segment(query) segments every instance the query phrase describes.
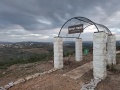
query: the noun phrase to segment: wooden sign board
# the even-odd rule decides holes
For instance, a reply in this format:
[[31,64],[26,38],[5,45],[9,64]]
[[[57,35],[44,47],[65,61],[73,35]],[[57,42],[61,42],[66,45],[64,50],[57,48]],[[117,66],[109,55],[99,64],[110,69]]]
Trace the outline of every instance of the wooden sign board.
[[78,25],[69,26],[68,28],[68,34],[79,33],[83,32],[83,24],[80,24]]

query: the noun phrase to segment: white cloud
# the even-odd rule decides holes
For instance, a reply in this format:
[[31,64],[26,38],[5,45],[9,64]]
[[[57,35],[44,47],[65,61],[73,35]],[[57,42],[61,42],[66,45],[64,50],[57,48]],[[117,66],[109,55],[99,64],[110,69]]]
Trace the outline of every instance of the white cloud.
[[112,28],[120,28],[119,23],[120,25],[120,19],[119,21],[120,15],[120,11],[118,11],[114,13],[109,16],[106,21],[107,21],[107,25]]
[[62,17],[58,14],[56,13],[54,14],[56,18],[58,18],[61,22],[65,22],[67,20],[63,19],[65,17]]
[[39,37],[39,39],[46,39],[50,37],[48,36],[43,36]]
[[[60,0],[54,0],[54,2],[49,2],[45,0],[29,0],[29,2],[24,0],[15,0],[9,1],[5,0],[1,0],[0,3],[1,8],[0,9],[0,41],[21,41],[26,40],[44,41],[48,41],[53,40],[55,36],[57,36],[62,25],[69,19],[73,17],[80,16],[82,16],[88,18],[97,23],[103,24],[109,28],[110,28],[111,32],[116,34],[117,35],[117,39],[119,39],[120,29],[120,19],[119,21],[120,16],[120,12],[119,7],[120,9],[119,0],[102,0],[100,1],[96,0],[89,2],[85,0],[79,0],[75,1],[69,0],[65,0],[61,2]],[[86,28],[82,34],[81,35],[82,38],[86,40],[92,40],[92,33],[98,30],[93,26],[89,26],[91,27]],[[67,26],[61,31],[61,35],[65,36],[69,36],[68,33]],[[78,34],[74,34],[73,36],[78,36]]]
[[56,34],[51,34],[54,36],[59,36]]
[[85,29],[83,33],[87,33],[96,32],[97,30],[95,26],[94,25],[90,25],[92,26],[89,26]]
[[41,19],[37,19],[37,21],[44,24],[51,25],[51,22],[48,20],[44,18],[39,18]]

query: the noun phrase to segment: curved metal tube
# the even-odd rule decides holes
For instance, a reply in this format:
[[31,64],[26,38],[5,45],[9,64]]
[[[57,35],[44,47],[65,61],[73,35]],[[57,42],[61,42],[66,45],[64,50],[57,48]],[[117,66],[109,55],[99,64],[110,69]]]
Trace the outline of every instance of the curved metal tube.
[[97,24],[96,22],[96,25],[101,26],[107,30],[107,33],[108,31],[111,35],[112,34],[110,30],[105,26],[101,24]]
[[[83,28],[83,30],[90,26],[92,25],[87,25],[87,26]],[[81,32],[78,37],[79,38],[81,34]]]
[[67,20],[62,26],[59,32],[58,36],[58,38],[62,29],[68,21],[72,20],[73,19],[75,18],[70,18],[72,19]]
[[[98,31],[99,33],[99,30],[96,24],[97,23],[95,23],[89,19],[85,18],[86,19],[90,21],[96,28]],[[81,22],[81,19],[77,19],[80,20]],[[88,23],[90,24],[89,21]],[[83,16],[82,18],[84,18]]]
[[[60,35],[61,31],[66,24],[68,22],[73,19],[77,19],[77,20],[85,22],[91,24],[87,26],[83,29],[83,30],[89,26],[92,25],[94,25],[98,31],[99,33],[99,30],[97,26],[97,25],[101,25],[103,27],[108,31],[110,31],[111,34],[111,32],[106,26],[99,24],[96,23],[87,18],[83,17],[74,17],[72,18],[71,18],[64,23],[60,29],[59,33],[58,34],[58,38]],[[78,38],[79,38],[81,33],[80,33]]]

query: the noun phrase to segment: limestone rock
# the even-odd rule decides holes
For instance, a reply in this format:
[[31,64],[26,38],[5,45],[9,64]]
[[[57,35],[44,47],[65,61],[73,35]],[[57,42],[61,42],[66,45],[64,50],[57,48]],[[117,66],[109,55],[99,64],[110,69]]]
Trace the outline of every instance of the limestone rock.
[[11,82],[8,84],[10,87],[14,86],[14,84],[15,83]]
[[25,78],[27,81],[33,78],[31,74],[30,76],[28,76]]
[[4,86],[5,89],[9,89],[11,86],[7,85]]
[[91,80],[88,84],[84,84],[80,90],[94,90],[97,85],[101,80],[102,79],[91,79]]
[[0,86],[0,90],[7,90],[5,88],[1,87]]
[[26,81],[22,78],[20,79],[19,79],[13,83],[15,84],[13,85],[17,85],[17,84],[25,82]]
[[37,73],[31,76],[34,78],[37,77],[41,74],[39,73]]

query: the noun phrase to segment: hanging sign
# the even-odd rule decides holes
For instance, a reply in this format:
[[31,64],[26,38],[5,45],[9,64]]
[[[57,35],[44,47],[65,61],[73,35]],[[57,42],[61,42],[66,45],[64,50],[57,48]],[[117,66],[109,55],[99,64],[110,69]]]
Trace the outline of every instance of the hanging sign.
[[83,32],[83,24],[79,24],[77,25],[69,26],[68,29],[68,34],[79,33]]

